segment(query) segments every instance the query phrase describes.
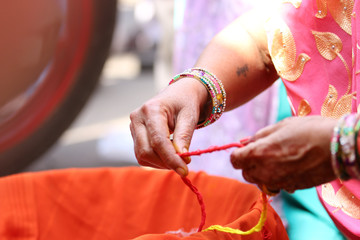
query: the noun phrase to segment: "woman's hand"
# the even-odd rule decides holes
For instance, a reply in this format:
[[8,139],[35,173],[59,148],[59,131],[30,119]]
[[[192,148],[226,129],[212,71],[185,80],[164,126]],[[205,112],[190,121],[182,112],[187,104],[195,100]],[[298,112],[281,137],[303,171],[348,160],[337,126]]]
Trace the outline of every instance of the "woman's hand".
[[[130,128],[134,142],[135,154],[140,165],[161,168],[172,169],[182,176],[186,176],[188,172],[186,163],[190,163],[190,159],[182,159],[176,153],[180,153],[188,151],[192,136],[198,122],[201,108],[205,108],[208,98],[208,94],[206,88],[201,83],[194,79],[187,78],[183,78],[169,86],[158,95],[148,101],[142,106],[130,114],[131,121]],[[170,133],[173,133],[173,141],[170,140]]]
[[[139,163],[145,166],[173,169],[183,176],[187,174],[187,167],[185,162],[175,153],[187,151],[195,128],[199,120],[205,120],[208,99],[209,95],[206,89],[197,79],[183,78],[168,87],[160,94],[147,102],[131,114],[131,130],[135,146],[135,153]],[[273,84],[278,77],[276,70],[271,61],[267,43],[266,32],[263,25],[267,18],[264,14],[260,15],[254,12],[245,14],[226,27],[213,38],[202,53],[194,67],[204,68],[218,77],[221,81],[226,91],[226,110],[233,109],[245,103]],[[169,137],[171,132],[175,133],[172,142]],[[189,158],[184,160],[189,162]]]
[[308,117],[292,117],[284,120],[276,124],[265,128],[259,131],[255,136],[253,142],[242,148],[235,150],[231,155],[231,161],[234,168],[243,169],[243,175],[246,180],[261,186],[265,185],[270,191],[282,189],[292,192],[297,189],[309,188],[335,179],[331,164],[330,147],[330,143],[333,129],[336,124],[337,120],[316,116],[310,116]]

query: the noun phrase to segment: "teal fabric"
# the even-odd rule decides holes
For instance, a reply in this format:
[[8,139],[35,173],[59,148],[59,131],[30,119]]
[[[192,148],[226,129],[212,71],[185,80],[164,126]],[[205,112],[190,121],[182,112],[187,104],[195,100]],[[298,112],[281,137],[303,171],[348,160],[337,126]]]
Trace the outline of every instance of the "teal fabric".
[[288,223],[287,232],[290,240],[304,240],[302,239],[311,240],[347,240],[336,227],[324,208],[320,202],[315,188],[309,188],[311,189],[298,190],[291,194],[284,192],[280,192],[283,200],[283,210]]
[[290,105],[287,98],[287,94],[286,89],[282,81],[281,80],[277,80],[280,81],[279,92],[279,96],[278,111],[276,121],[279,121],[288,117],[292,116],[292,113]]
[[[287,229],[290,240],[335,240],[345,240],[345,238],[336,227],[319,200],[315,188],[309,188],[311,189],[299,190],[292,194],[285,192],[280,192],[283,200],[283,211],[288,224]],[[286,91],[284,84],[281,81],[279,91],[279,100],[277,122],[292,115],[290,106],[288,102]]]

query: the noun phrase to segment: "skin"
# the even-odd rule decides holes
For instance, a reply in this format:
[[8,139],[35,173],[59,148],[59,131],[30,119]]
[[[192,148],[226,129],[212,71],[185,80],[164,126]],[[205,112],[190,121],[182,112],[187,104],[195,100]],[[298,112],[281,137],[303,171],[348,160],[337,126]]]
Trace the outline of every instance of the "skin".
[[231,161],[235,169],[243,169],[243,175],[246,180],[260,185],[264,185],[270,190],[284,189],[291,192],[297,189],[302,189],[311,187],[331,181],[335,178],[330,161],[330,154],[329,147],[333,129],[337,122],[335,119],[324,118],[320,116],[311,116],[307,117],[292,117],[284,120],[275,125],[269,126],[257,132],[254,137],[254,141],[245,147],[234,150],[231,155]]
[[[265,185],[269,189],[276,190],[281,188],[289,191],[318,185],[329,181],[335,178],[331,168],[329,148],[332,130],[337,120],[314,117],[294,117],[263,129],[254,136],[253,142],[242,148],[234,150],[231,156],[231,162],[235,168],[242,169],[245,179],[261,186]],[[210,97],[206,89],[198,80],[190,78],[184,78],[169,86],[156,96],[131,113],[131,122],[130,127],[134,142],[136,156],[140,165],[158,168],[172,169],[182,176],[186,176],[188,172],[187,164],[191,159],[181,159],[177,154],[188,151],[192,136],[198,122],[206,118],[209,108],[208,103]],[[195,67],[202,67],[215,74],[223,82],[227,95],[226,110],[233,109],[245,103],[270,86],[278,77],[269,55],[266,36],[263,26],[264,20],[254,13],[249,13],[236,20],[221,32],[211,41],[198,60]],[[174,140],[169,140],[172,132]]]

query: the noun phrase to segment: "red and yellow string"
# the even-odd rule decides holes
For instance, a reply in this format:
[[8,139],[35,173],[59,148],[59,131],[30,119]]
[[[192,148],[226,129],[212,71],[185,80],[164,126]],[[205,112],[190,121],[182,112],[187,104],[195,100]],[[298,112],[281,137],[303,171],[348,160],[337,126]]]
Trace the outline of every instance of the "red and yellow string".
[[[255,232],[260,232],[264,226],[267,216],[268,196],[263,189],[262,195],[262,199],[263,205],[261,214],[258,223],[252,228],[248,230],[244,231],[227,227],[225,227],[218,225],[213,225],[203,230],[204,225],[206,220],[206,215],[205,206],[202,195],[198,190],[191,182],[188,178],[182,177],[183,182],[190,188],[192,192],[194,192],[197,197],[201,210],[201,220],[200,224],[198,228],[198,232],[205,231],[209,231],[214,230],[234,234],[245,235],[249,235]],[[180,157],[186,157],[204,154],[205,153],[210,153],[215,151],[219,151],[234,147],[243,147],[252,140],[251,138],[244,138],[237,143],[233,143],[221,146],[215,146],[202,150],[198,150],[190,152],[180,153],[179,154]]]

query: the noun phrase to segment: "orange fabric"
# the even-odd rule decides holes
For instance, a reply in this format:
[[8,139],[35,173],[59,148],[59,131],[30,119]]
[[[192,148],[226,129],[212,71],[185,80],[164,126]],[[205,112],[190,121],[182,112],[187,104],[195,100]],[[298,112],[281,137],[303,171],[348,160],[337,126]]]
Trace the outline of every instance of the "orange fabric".
[[[53,240],[75,239],[96,240],[116,239],[159,240],[165,240],[180,239],[180,237],[164,234],[168,231],[175,231],[182,229],[186,232],[196,229],[200,221],[200,209],[195,195],[187,187],[176,174],[170,171],[150,170],[136,167],[122,168],[70,169],[21,174],[0,178],[0,239],[4,240],[11,239],[32,240],[36,239]],[[262,206],[260,199],[260,193],[256,187],[225,178],[209,176],[204,173],[190,173],[189,178],[203,195],[206,206],[207,216],[205,228],[211,225],[216,224],[247,230],[255,225],[259,219]],[[196,233],[186,238],[190,240],[203,239],[213,240],[234,239],[263,239],[264,233],[271,233],[271,239],[288,239],[281,221],[272,208],[269,208],[268,217],[264,228],[264,232],[246,236],[233,235],[214,231]]]

